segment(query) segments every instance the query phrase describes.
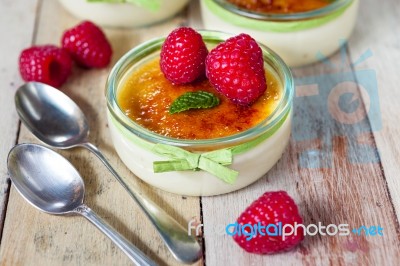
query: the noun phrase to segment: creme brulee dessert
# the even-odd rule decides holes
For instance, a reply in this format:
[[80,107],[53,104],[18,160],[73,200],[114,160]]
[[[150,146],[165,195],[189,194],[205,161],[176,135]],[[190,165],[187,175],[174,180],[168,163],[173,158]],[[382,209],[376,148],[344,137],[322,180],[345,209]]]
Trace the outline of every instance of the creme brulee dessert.
[[[206,196],[222,194],[237,190],[251,184],[261,177],[279,160],[289,140],[291,129],[291,111],[294,87],[290,70],[276,54],[265,46],[260,46],[261,63],[264,69],[261,76],[265,81],[266,91],[259,90],[256,98],[246,99],[241,102],[223,88],[216,89],[215,83],[207,69],[207,76],[182,84],[175,84],[163,74],[160,65],[160,51],[166,38],[159,38],[145,43],[131,50],[118,61],[112,70],[108,79],[106,95],[108,108],[107,119],[115,149],[123,162],[132,172],[147,183],[169,192],[191,196]],[[212,106],[203,106],[176,112],[171,112],[173,106],[182,96],[194,92],[203,92],[215,98]],[[201,37],[210,52],[220,43],[227,43],[232,36],[224,33],[211,31],[200,31]],[[217,70],[218,64],[212,61]],[[234,59],[231,63],[235,65]]]
[[319,54],[329,56],[340,48],[341,44],[350,37],[356,22],[359,0],[200,0],[202,18],[205,28],[210,30],[219,29],[236,34],[246,32],[258,41],[266,45],[275,51],[290,66],[296,67],[315,62],[320,59]]
[[247,130],[258,124],[271,114],[275,109],[281,99],[282,93],[282,85],[278,79],[277,75],[271,68],[267,68],[265,73],[267,82],[267,90],[255,103],[250,106],[241,106],[233,103],[219,93],[220,104],[215,107],[207,109],[194,109],[175,114],[170,114],[168,109],[174,100],[184,93],[190,91],[205,91],[217,94],[216,90],[207,79],[190,84],[180,85],[174,85],[168,80],[164,76],[160,69],[159,59],[155,58],[145,63],[139,68],[128,75],[122,86],[117,97],[118,103],[126,115],[130,117],[133,121],[154,132],[162,135],[174,138],[195,140],[202,139],[210,139],[230,136]]

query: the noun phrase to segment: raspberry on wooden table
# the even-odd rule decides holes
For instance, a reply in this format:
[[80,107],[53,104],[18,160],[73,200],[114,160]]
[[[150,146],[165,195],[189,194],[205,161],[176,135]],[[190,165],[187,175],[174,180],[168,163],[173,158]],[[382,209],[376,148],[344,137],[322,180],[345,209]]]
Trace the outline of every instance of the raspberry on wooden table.
[[160,67],[166,78],[175,84],[183,84],[192,82],[201,77],[205,77],[205,59],[208,53],[208,51],[201,35],[193,29],[188,27],[181,27],[171,32],[167,37],[161,49],[160,60]]
[[[247,224],[256,225],[260,222],[261,226],[275,225],[278,226],[280,222],[283,226],[287,224],[291,225],[298,224],[302,224],[302,219],[298,211],[297,205],[291,197],[284,191],[278,191],[276,192],[266,192],[261,197],[256,200],[241,214],[237,220],[237,223],[242,226]],[[235,234],[233,237],[237,244],[248,252],[260,254],[271,254],[289,250],[291,249],[301,242],[304,238],[304,231],[302,227],[299,227],[295,233],[290,234],[290,228],[286,228],[285,232],[288,232],[284,239],[279,235],[273,236],[266,233],[266,229],[269,232],[273,232],[273,230],[263,228],[265,236],[258,233],[249,240],[247,235],[239,234]],[[248,227],[246,231],[250,233],[250,229]]]
[[26,81],[35,81],[44,83],[56,87],[60,87],[67,79],[71,73],[72,65],[72,61],[68,52],[53,45],[44,45],[40,46],[34,46],[26,49],[21,52],[19,60],[19,68],[22,78]]
[[78,25],[64,32],[61,42],[62,42],[62,47],[66,49],[71,55],[78,65],[89,68],[102,68],[107,66],[110,62],[112,54],[112,47],[101,29],[90,21],[84,21]]

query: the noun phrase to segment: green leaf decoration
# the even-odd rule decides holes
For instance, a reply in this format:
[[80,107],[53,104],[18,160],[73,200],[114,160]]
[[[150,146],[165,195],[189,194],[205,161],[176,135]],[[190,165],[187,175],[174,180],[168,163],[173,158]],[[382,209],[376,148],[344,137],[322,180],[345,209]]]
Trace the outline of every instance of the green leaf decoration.
[[194,92],[189,92],[185,93],[177,98],[172,104],[169,109],[169,113],[172,114],[177,113],[191,109],[207,108],[211,108],[219,105],[220,101],[218,97],[211,93],[203,91],[196,91]]

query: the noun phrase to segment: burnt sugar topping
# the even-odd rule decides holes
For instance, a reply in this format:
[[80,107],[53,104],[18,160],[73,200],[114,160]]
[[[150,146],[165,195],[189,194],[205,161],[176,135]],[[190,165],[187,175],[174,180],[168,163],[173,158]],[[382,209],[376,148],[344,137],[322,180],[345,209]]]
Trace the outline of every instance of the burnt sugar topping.
[[335,0],[226,0],[229,2],[241,8],[256,12],[277,14],[298,13],[310,11],[322,8],[332,3]]
[[[204,79],[189,84],[173,85],[161,72],[159,64],[159,58],[153,58],[128,74],[122,84],[117,96],[117,101],[120,107],[128,117],[145,128],[162,135],[180,139],[210,139],[233,135],[251,128],[258,124],[271,114],[276,108],[282,96],[282,86],[275,72],[266,66],[265,74],[268,88],[262,96],[250,106],[242,106],[234,103],[224,96],[218,93],[208,80]],[[169,108],[175,99],[185,92],[204,91],[212,93],[218,97],[221,103],[217,106],[209,109],[196,109],[174,114],[169,114]]]

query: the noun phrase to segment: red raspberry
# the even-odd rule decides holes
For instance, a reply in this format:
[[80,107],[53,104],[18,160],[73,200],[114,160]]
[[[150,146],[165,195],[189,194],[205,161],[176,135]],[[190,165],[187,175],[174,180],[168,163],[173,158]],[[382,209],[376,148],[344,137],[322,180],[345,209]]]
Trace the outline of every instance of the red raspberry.
[[85,21],[80,24],[64,32],[62,39],[62,47],[66,49],[77,63],[81,66],[89,68],[99,68],[106,67],[110,62],[112,54],[112,49],[110,44],[101,29],[91,22]]
[[19,60],[19,68],[22,78],[26,81],[35,81],[42,82],[55,87],[60,87],[67,79],[71,73],[72,61],[68,52],[53,45],[45,45],[41,46],[33,46],[22,51]]
[[[281,222],[282,227],[286,224],[294,225],[295,223],[302,224],[302,219],[299,214],[297,206],[291,197],[285,191],[280,191],[276,192],[266,192],[249,206],[240,216],[236,222],[242,226],[246,224],[256,225],[267,226],[271,224],[278,227]],[[292,228],[286,228],[285,231],[288,234],[283,241],[283,237],[278,235],[274,236],[266,234],[266,229],[257,229],[266,235],[262,236],[258,231],[255,236],[250,239],[245,235],[236,233],[233,237],[238,244],[240,246],[248,252],[260,254],[271,254],[289,250],[295,246],[304,239],[304,231],[302,227],[298,227],[296,234],[290,234]],[[276,232],[274,228],[270,227],[268,230],[269,234]],[[251,233],[250,228],[244,227],[246,232]]]
[[267,88],[263,62],[263,58],[261,49],[254,39],[245,33],[240,35],[230,38],[217,46],[208,54],[206,61],[206,75],[213,86],[221,93],[233,102],[242,105],[250,105],[260,97],[264,93]]
[[166,78],[175,84],[182,84],[189,83],[205,75],[205,61],[208,51],[201,35],[191,28],[187,27],[181,27],[171,32],[167,37],[161,49],[160,60],[160,67]]

